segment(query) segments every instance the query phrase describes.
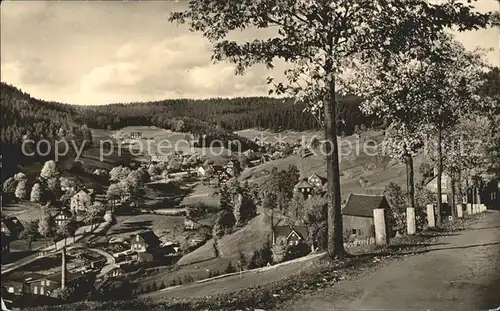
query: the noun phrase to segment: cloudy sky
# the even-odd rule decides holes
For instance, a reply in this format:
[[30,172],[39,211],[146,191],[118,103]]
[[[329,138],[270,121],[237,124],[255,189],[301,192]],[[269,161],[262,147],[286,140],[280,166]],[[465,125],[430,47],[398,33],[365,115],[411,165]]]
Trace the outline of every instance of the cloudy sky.
[[[113,2],[73,1],[1,1],[1,80],[14,85],[39,98],[75,104],[94,104],[154,100],[185,97],[194,98],[267,95],[266,77],[271,74],[262,67],[255,67],[242,77],[235,77],[233,67],[228,64],[213,65],[210,60],[210,45],[198,34],[190,33],[187,28],[168,23],[169,12],[180,10],[185,6],[185,1],[174,2],[162,1]],[[491,29],[460,34],[459,38],[469,49],[478,46],[496,49],[487,55],[492,64],[499,66],[499,29]],[[499,10],[498,0],[479,0],[476,5],[480,11]],[[255,34],[238,34],[238,36],[251,36]],[[272,76],[280,76],[276,71]]]

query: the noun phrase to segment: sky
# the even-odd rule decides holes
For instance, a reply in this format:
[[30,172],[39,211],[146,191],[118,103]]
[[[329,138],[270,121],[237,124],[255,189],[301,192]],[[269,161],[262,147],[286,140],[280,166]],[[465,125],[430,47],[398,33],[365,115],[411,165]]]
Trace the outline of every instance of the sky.
[[[186,5],[186,1],[27,1],[9,0],[1,3],[1,80],[17,87],[37,98],[79,105],[158,100],[170,98],[197,98],[255,96],[266,96],[269,88],[266,82],[267,76],[282,77],[283,63],[278,63],[272,73],[261,66],[252,67],[244,76],[235,76],[233,65],[226,63],[212,64],[210,45],[199,33],[190,33],[187,27],[169,23],[167,18],[171,12],[182,10]],[[500,32],[498,28],[457,34],[458,38],[468,48],[472,49],[477,46],[495,49],[487,54],[491,64],[499,66]],[[499,0],[480,0],[475,4],[479,12],[499,10]],[[253,38],[256,34],[255,30],[234,34],[237,39]]]

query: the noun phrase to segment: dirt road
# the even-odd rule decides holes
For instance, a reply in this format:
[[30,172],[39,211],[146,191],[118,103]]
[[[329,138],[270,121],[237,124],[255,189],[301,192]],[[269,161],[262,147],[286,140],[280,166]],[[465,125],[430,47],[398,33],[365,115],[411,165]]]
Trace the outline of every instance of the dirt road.
[[436,310],[485,310],[500,307],[500,211],[487,211],[477,224],[470,229],[440,238],[439,243],[424,253],[391,263],[381,268],[363,275],[352,281],[343,281],[331,288],[291,301],[280,307],[283,310],[401,310],[405,309]]

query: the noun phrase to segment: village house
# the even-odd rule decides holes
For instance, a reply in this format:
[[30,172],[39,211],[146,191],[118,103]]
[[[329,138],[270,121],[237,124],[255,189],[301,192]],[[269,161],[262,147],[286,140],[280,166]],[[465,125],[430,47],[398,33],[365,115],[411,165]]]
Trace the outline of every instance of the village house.
[[284,238],[286,241],[287,245],[294,246],[292,245],[297,245],[301,243],[306,243],[308,235],[308,230],[306,226],[274,226],[272,234],[272,238],[273,246],[279,240],[277,239]]
[[302,179],[304,180],[300,180],[294,187],[294,191],[302,193],[304,196],[304,198],[307,198],[312,194],[313,188],[307,181],[307,179]]
[[139,253],[144,252],[156,251],[159,247],[161,243],[157,235],[152,231],[144,231],[132,237],[130,241],[131,246],[131,250]]
[[303,178],[294,186],[294,190],[303,194],[305,199],[314,193],[320,194],[326,192],[327,179],[317,174],[313,174],[308,178]]
[[318,175],[319,174],[312,174],[307,180],[307,181],[309,184],[317,189],[322,189],[323,187],[327,182],[327,178]]
[[133,139],[141,139],[142,137],[142,133],[137,131],[138,132],[131,132],[130,134],[130,138]]
[[196,171],[198,177],[202,177],[206,176],[207,172],[207,168],[206,170],[203,166],[199,166],[197,170]]
[[19,235],[24,229],[24,227],[17,217],[6,217],[1,220],[1,233],[6,235],[12,238],[17,238]]
[[[388,201],[384,195],[375,195],[355,194],[351,193],[348,198],[346,204],[343,209],[342,213],[344,232],[350,239],[358,239],[375,238],[375,231],[373,215],[373,210],[381,208],[389,210],[390,206]],[[388,227],[386,233],[390,233],[392,228]]]
[[57,226],[61,226],[70,221],[73,216],[73,214],[69,211],[65,209],[59,212],[54,215],[54,221]]
[[125,273],[124,269],[120,266],[117,265],[107,272],[105,274],[105,278],[115,278],[121,276]]
[[[6,276],[2,276],[2,285],[6,288],[8,292],[12,294],[19,295],[25,294],[30,292],[29,286],[26,280],[32,279],[32,274],[27,274],[21,271],[15,271],[10,273]],[[34,274],[39,277],[39,274]]]
[[10,256],[10,240],[11,240],[10,236],[7,235],[2,232],[1,235],[1,262],[3,263],[7,262]]
[[186,216],[184,218],[184,229],[185,231],[196,230],[202,226],[202,225],[197,222],[194,220]]
[[233,160],[228,161],[225,166],[224,168],[227,173],[232,177],[235,177],[239,175],[241,171],[241,166],[239,161],[235,159],[231,159]]
[[90,191],[81,190],[73,196],[71,197],[70,206],[72,212],[78,212],[87,210],[92,204],[92,192]]
[[[443,203],[447,203],[450,201],[448,201],[451,191],[451,178],[447,173],[443,172],[441,176],[441,181],[442,201]],[[427,189],[434,194],[437,195],[437,172],[435,172],[434,177],[429,181],[425,184],[425,188]]]
[[[61,272],[50,275],[40,275],[40,276],[27,281],[29,285],[30,293],[37,295],[42,295],[49,296],[55,290],[61,287]],[[73,284],[79,279],[85,275],[81,274],[76,274],[67,272],[65,277],[66,281],[66,286]]]

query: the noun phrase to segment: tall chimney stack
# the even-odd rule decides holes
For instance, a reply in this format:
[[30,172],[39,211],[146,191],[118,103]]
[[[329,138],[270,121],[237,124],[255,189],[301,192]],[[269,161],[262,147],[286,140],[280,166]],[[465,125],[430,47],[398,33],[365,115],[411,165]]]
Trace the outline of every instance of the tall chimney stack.
[[62,259],[61,284],[61,289],[64,289],[66,284],[66,267],[66,248],[65,245],[62,249]]

